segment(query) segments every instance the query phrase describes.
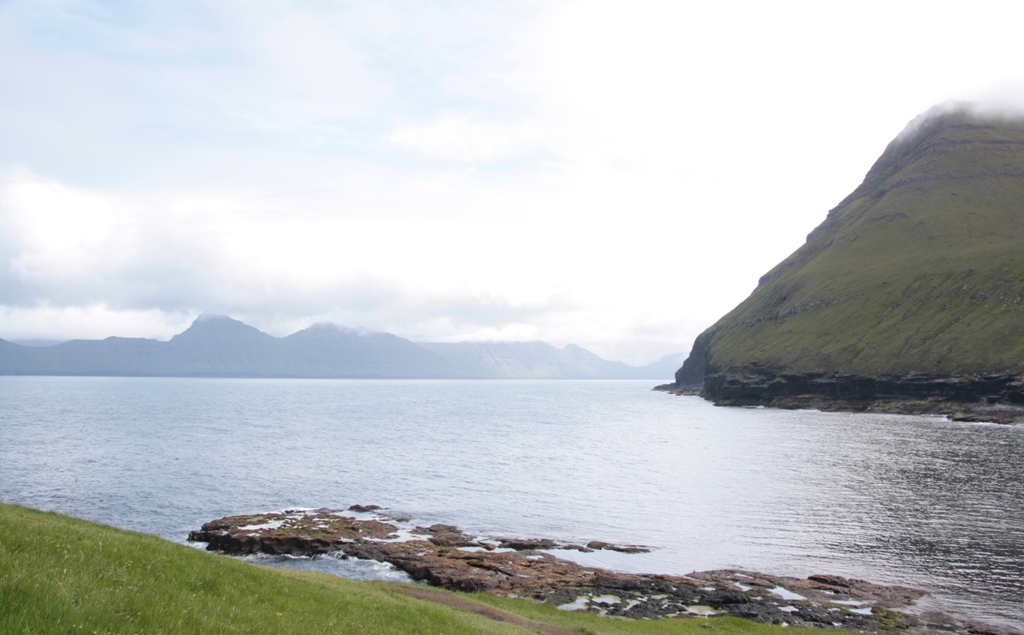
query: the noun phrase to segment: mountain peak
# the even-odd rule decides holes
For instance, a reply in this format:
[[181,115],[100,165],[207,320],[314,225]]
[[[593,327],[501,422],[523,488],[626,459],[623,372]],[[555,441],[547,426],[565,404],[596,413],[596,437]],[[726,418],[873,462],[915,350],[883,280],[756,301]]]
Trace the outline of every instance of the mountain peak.
[[224,315],[202,313],[198,316],[186,330],[172,337],[170,342],[185,342],[216,339],[221,340],[237,340],[242,339],[249,340],[257,338],[268,338],[272,337],[259,330],[240,321]]
[[358,337],[379,336],[390,335],[364,328],[353,328],[332,323],[324,322],[318,322],[307,327],[288,336],[288,338],[307,339],[311,338],[326,339],[351,338]]
[[193,325],[204,322],[221,321],[242,323],[226,315],[207,313],[202,313],[193,321]]
[[986,102],[949,101],[933,107],[912,119],[889,145],[911,142],[918,138],[929,136],[945,127],[962,126],[975,126],[996,125],[1015,122],[1024,124],[1024,110],[1009,105]]
[[[892,188],[891,180],[898,175],[915,178],[940,179],[986,176],[976,172],[984,166],[975,165],[972,160],[977,158],[979,146],[1018,145],[1024,128],[1024,111],[1004,106],[966,102],[948,102],[933,108],[913,119],[889,144],[867,173],[861,185],[830,212],[830,216],[856,199],[865,196],[880,198]],[[915,164],[914,175],[902,174]]]

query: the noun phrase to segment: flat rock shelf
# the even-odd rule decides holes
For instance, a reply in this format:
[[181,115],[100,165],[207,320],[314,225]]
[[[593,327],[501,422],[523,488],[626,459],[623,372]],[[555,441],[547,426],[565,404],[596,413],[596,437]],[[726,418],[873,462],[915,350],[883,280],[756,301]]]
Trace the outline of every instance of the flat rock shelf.
[[391,516],[376,505],[356,505],[344,511],[331,509],[301,510],[230,516],[208,522],[188,535],[190,541],[207,543],[207,549],[231,555],[262,554],[300,556],[325,554],[387,563],[408,574],[412,579],[453,591],[482,592],[549,603],[562,609],[639,619],[710,617],[727,614],[766,623],[867,632],[950,633],[981,635],[1011,635],[1013,631],[930,612],[913,613],[913,606],[926,592],[906,587],[882,585],[830,575],[814,575],[805,579],[734,570],[696,572],[683,576],[624,573],[584,566],[550,552],[610,550],[635,554],[651,550],[641,545],[617,545],[594,540],[579,545],[540,538],[500,538],[473,536],[452,525],[414,526],[409,519]]

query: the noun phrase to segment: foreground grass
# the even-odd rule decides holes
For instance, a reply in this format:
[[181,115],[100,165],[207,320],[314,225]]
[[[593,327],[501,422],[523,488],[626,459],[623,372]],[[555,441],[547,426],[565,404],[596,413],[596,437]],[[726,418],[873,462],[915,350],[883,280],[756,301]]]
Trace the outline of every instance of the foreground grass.
[[[60,515],[0,504],[0,634],[86,633],[90,634],[199,633],[383,633],[516,635],[534,632],[437,603],[413,599],[391,591],[393,584],[359,582],[317,573],[261,567],[169,542],[156,537],[116,529]],[[774,627],[738,619],[633,621],[564,612],[528,601],[479,596],[464,596],[535,621],[576,629],[583,633],[776,635],[792,635],[797,629]]]
[[339,633],[525,634],[530,631],[439,605],[426,603],[389,592],[384,586],[353,581],[321,574],[259,567],[148,536],[9,505],[0,505],[0,633]]

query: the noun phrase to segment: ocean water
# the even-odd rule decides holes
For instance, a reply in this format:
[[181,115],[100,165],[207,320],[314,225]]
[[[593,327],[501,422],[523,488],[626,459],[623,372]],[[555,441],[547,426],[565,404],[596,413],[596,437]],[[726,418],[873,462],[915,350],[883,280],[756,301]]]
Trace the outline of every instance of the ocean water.
[[[425,523],[444,522],[486,535],[645,544],[655,548],[650,554],[580,554],[584,563],[627,571],[684,574],[698,569],[737,568],[800,576],[823,572],[924,588],[933,594],[921,605],[1018,628],[1024,621],[1024,426],[956,423],[933,417],[718,408],[696,397],[676,397],[652,391],[650,381],[439,381],[0,377],[0,499],[184,541],[190,529],[223,515],[277,510],[377,504]],[[395,577],[395,572],[369,562],[353,566],[330,558],[291,564],[359,577]]]

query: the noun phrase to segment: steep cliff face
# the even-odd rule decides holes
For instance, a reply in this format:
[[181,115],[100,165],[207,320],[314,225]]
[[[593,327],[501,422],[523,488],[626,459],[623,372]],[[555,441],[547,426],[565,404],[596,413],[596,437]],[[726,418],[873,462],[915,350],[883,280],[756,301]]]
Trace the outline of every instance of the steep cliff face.
[[700,385],[705,396],[723,403],[794,403],[792,397],[813,396],[864,404],[873,400],[904,400],[1010,403],[1018,401],[1017,379],[1024,371],[1024,120],[979,116],[962,109],[920,117],[889,145],[857,189],[832,210],[798,250],[762,277],[752,295],[697,338],[690,357],[676,375],[676,388]]

